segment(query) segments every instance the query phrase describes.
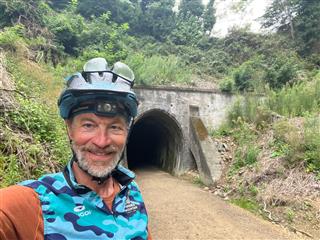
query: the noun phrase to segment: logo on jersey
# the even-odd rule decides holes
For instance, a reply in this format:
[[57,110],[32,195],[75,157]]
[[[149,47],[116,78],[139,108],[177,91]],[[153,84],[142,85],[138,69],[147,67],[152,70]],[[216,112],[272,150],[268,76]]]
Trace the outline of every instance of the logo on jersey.
[[130,199],[128,198],[126,199],[125,208],[125,212],[127,213],[131,213],[137,211],[138,207],[134,202],[130,201]]
[[74,212],[78,213],[79,218],[80,217],[82,217],[86,216],[91,215],[92,211],[91,213],[91,210],[89,210],[85,211],[86,207],[85,209],[85,206],[81,205],[80,206],[76,206],[73,210],[74,210]]

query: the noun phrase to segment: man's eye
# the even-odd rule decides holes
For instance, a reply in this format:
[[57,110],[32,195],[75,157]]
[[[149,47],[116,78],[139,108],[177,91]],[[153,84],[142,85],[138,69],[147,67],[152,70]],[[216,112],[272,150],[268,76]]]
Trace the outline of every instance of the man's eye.
[[116,125],[112,125],[111,128],[113,130],[121,130],[122,128],[120,126]]
[[116,125],[111,125],[110,128],[111,131],[116,134],[120,134],[124,132],[124,127],[121,125],[120,125],[114,124]]
[[93,128],[94,125],[90,123],[84,123],[82,126],[87,129],[92,128]]

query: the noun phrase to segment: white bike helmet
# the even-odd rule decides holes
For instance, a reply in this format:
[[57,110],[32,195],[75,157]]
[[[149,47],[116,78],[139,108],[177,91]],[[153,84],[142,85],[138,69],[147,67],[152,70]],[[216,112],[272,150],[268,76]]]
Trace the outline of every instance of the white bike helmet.
[[92,112],[98,115],[107,116],[114,116],[118,114],[124,115],[129,122],[137,115],[137,110],[138,102],[135,94],[132,90],[134,82],[134,73],[125,63],[117,62],[109,69],[107,62],[104,58],[93,58],[84,65],[82,73],[76,73],[66,79],[66,87],[59,97],[58,104],[60,115],[63,119],[69,119],[76,115],[81,113]]

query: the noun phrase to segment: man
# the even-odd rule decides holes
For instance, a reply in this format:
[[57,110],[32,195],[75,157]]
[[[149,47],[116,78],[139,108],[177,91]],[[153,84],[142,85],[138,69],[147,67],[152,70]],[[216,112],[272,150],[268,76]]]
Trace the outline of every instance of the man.
[[17,185],[0,190],[0,239],[84,239],[88,240],[103,239],[151,239],[148,229],[148,218],[143,200],[137,185],[133,180],[134,174],[127,169],[119,165],[127,140],[129,130],[134,118],[137,114],[137,101],[136,96],[132,90],[134,74],[125,64],[118,62],[110,70],[104,58],[94,58],[87,62],[82,73],[76,73],[67,80],[67,88],[62,92],[58,102],[61,116],[65,121],[74,156],[62,172],[46,175],[37,180],[28,180]]

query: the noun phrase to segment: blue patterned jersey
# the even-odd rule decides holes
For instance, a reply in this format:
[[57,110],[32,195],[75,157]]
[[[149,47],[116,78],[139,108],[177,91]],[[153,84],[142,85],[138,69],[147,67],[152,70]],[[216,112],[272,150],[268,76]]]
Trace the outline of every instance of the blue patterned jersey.
[[148,218],[145,206],[139,189],[137,185],[133,180],[135,176],[132,172],[122,166],[118,166],[112,176],[120,183],[120,192],[115,196],[112,209],[109,209],[98,194],[90,189],[77,183],[73,174],[71,166],[72,160],[66,167],[64,172],[46,175],[37,180],[26,180],[20,184],[32,188],[38,193],[42,209],[44,221],[44,239],[57,240],[71,239],[78,240],[83,239],[87,240],[116,239],[120,240],[131,239],[147,239],[147,230]]

